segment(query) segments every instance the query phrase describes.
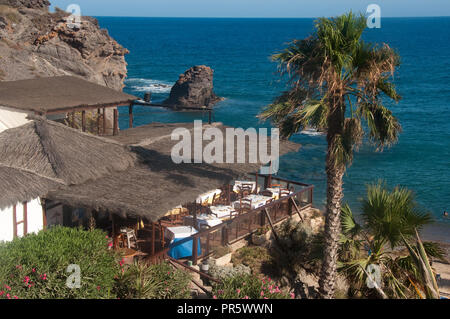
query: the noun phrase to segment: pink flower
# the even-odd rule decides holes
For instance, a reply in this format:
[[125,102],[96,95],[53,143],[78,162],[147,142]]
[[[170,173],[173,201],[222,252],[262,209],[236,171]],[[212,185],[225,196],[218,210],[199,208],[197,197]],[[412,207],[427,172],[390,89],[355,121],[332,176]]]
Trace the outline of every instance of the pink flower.
[[9,299],[10,299],[10,295],[9,293],[5,296]]
[[249,297],[247,296],[245,296],[244,299],[249,299]]
[[290,293],[291,299],[295,299],[295,294],[294,293]]
[[264,291],[261,291],[260,295],[263,296],[264,296]]
[[237,294],[240,294],[241,290],[239,289],[236,290]]
[[25,275],[23,282],[27,283],[27,285],[30,280],[30,277],[26,276]]
[[11,290],[11,287],[7,285],[4,285],[4,286],[7,290]]
[[110,241],[108,244],[108,247],[112,247],[113,245],[112,241],[111,243]]
[[213,299],[217,299],[217,296],[215,295],[214,294]]
[[17,269],[22,269],[22,266],[21,265],[17,265],[16,268]]
[[33,273],[37,271],[36,270],[34,267],[32,270]]
[[15,299],[19,299],[18,296],[14,296]]
[[0,291],[0,296],[2,296],[5,292],[4,291]]

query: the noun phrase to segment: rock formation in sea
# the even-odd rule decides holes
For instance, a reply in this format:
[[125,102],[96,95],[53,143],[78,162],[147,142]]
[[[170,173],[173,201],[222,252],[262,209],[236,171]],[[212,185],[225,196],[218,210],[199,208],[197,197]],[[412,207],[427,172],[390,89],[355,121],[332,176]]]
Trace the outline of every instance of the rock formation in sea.
[[[129,52],[108,35],[107,30],[100,28],[97,20],[90,17],[81,17],[81,23],[79,27],[72,28],[68,24],[69,13],[59,9],[52,13],[48,9],[50,3],[46,0],[0,0],[0,81],[16,80],[63,75],[72,75],[81,77],[89,81],[104,85],[117,90],[122,90],[127,72],[125,55]],[[108,109],[107,114],[108,126],[112,126],[112,109]]]
[[200,108],[207,107],[212,107],[216,102],[223,100],[215,94],[213,90],[213,75],[214,71],[208,66],[201,65],[199,66],[193,66],[183,74],[180,75],[178,80],[172,88],[168,99],[164,101],[164,104],[179,107],[196,107]]

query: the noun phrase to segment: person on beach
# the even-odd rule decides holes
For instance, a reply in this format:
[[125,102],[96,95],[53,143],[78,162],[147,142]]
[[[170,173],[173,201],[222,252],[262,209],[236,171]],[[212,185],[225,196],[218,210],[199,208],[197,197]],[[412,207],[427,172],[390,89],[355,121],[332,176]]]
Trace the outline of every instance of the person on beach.
[[444,218],[447,218],[448,216],[448,212],[446,211],[445,210],[443,214]]

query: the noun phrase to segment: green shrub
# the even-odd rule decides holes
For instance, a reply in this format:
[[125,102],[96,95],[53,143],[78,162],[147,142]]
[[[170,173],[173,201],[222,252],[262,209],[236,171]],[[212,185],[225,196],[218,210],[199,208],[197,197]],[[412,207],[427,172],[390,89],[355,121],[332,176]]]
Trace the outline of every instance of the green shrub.
[[323,258],[323,243],[324,241],[322,233],[314,233],[310,227],[301,222],[295,222],[291,220],[287,220],[279,226],[278,231],[279,240],[277,242],[277,249],[272,249],[272,254],[273,260],[276,264],[277,268],[282,272],[286,271],[288,272],[295,271],[296,266],[300,266],[308,270],[315,272],[321,269],[320,265]]
[[216,299],[291,299],[295,298],[295,294],[290,294],[281,290],[270,278],[265,277],[261,278],[248,274],[238,275],[232,277],[224,278],[220,284],[216,284],[213,288],[213,298]]
[[263,247],[257,246],[246,246],[239,249],[233,254],[232,259],[232,263],[235,265],[243,264],[249,267],[254,275],[264,273],[268,275],[273,272],[272,259],[267,249]]
[[124,272],[117,281],[115,291],[118,297],[122,299],[186,299],[191,297],[189,288],[191,277],[187,272],[180,270],[175,270],[169,263],[163,263],[156,265],[148,265],[142,262],[137,262],[132,265],[124,266]]
[[[81,229],[60,227],[54,227],[46,231],[42,231],[37,234],[31,234],[21,238],[17,238],[10,242],[0,244],[0,298],[58,299],[63,298],[102,298],[115,297],[110,293],[115,281],[114,277],[119,274],[119,267],[114,254],[108,247],[108,239],[105,233],[100,230],[86,231]],[[68,277],[74,273],[67,273],[67,267],[72,264],[80,266],[81,276],[80,288],[69,288],[66,284]]]

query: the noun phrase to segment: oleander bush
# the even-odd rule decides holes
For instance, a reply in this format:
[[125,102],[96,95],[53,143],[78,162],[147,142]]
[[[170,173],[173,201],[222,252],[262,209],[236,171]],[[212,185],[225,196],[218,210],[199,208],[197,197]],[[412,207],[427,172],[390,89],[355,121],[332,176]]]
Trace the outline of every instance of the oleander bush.
[[[105,233],[100,230],[85,231],[80,228],[67,228],[58,226],[35,234],[31,234],[21,238],[17,238],[10,242],[0,244],[0,298],[15,299],[45,299],[78,298],[82,299],[89,298],[114,298],[113,288],[120,269],[114,252],[108,249],[109,241]],[[67,267],[72,264],[78,265],[80,269],[80,288],[69,288],[68,283],[77,283],[72,280],[74,272],[67,272]]]
[[259,277],[249,274],[240,274],[231,277],[227,277],[222,280],[221,283],[217,284],[213,287],[213,298],[216,299],[294,299],[295,295],[286,291],[281,290],[275,283],[273,280],[267,277]]
[[187,272],[173,268],[170,264],[166,262],[159,264],[150,266],[143,262],[136,262],[132,265],[124,265],[121,261],[122,273],[116,283],[115,291],[118,297],[122,299],[187,299],[191,297],[190,290],[190,283],[191,277]]

